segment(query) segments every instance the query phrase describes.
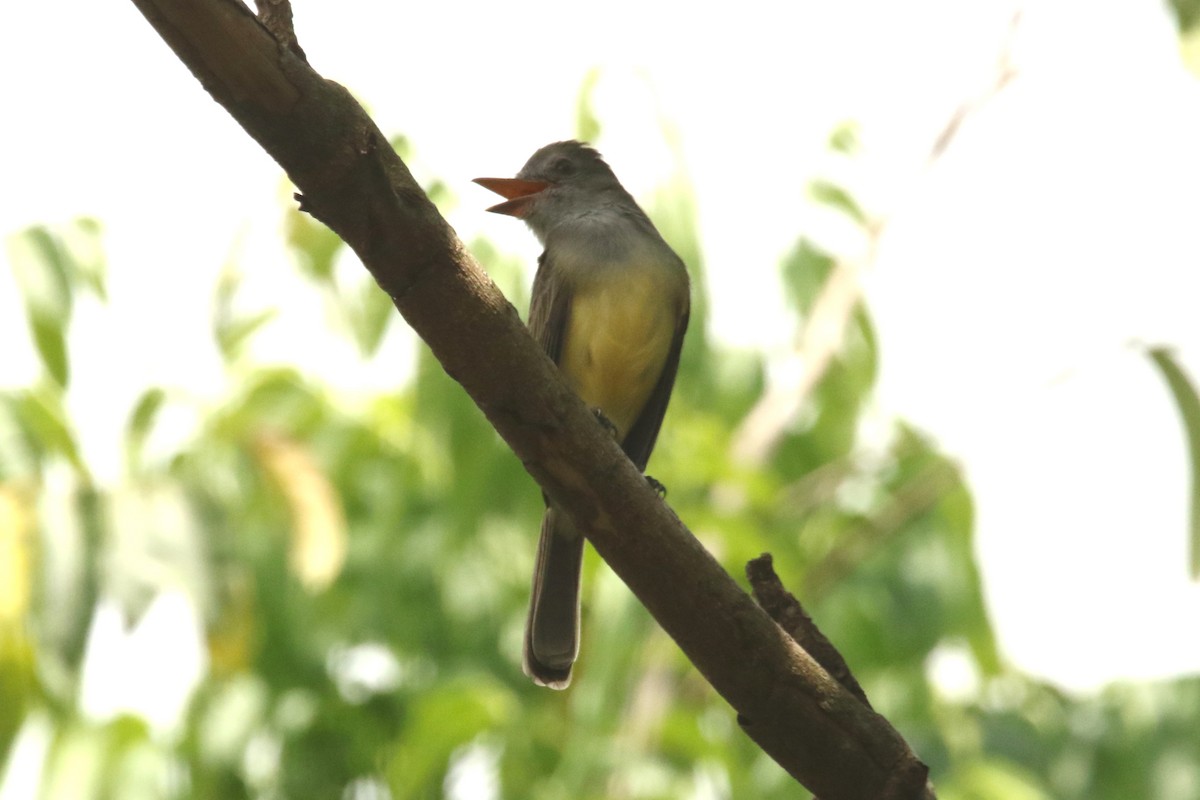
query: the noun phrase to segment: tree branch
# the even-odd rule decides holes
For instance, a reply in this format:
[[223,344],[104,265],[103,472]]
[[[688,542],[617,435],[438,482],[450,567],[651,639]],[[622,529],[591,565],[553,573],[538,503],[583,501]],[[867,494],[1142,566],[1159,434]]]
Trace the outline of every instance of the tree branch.
[[834,678],[867,707],[871,707],[868,698],[839,651],[818,628],[794,595],[787,591],[773,569],[773,559],[768,552],[747,563],[746,574],[751,586],[754,599],[778,624]]
[[[795,596],[786,590],[773,568],[773,558],[768,552],[747,563],[746,574],[751,586],[754,599],[776,622],[838,682],[868,708],[872,708],[865,692],[851,671],[843,656],[819,629]],[[911,759],[894,770],[880,796],[880,800],[898,800],[932,795],[933,790],[928,781],[928,768],[913,755]]]
[[255,0],[258,13],[258,18],[277,41],[283,44],[302,60],[306,60],[305,54],[299,44],[294,30],[292,10],[290,4],[290,0]]
[[746,595],[667,507],[565,383],[562,376],[528,334],[516,311],[474,262],[380,132],[346,90],[315,73],[286,41],[280,43],[238,0],[132,0],[214,99],[281,165],[304,196],[304,207],[347,242],[450,375],[457,379],[549,496],[570,514],[596,548],[723,697],[738,711],[750,736],[788,772],[826,800],[879,798],[895,784],[895,774],[915,759],[899,734],[834,680]]

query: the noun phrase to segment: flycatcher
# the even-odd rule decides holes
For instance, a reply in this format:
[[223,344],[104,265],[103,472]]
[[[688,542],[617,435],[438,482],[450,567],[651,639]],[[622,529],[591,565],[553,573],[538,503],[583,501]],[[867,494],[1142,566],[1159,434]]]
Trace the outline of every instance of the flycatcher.
[[[621,446],[639,470],[644,470],[655,443],[675,379],[690,308],[688,275],[683,263],[595,150],[575,140],[547,145],[536,152],[514,178],[478,178],[477,183],[507,199],[487,210],[524,219],[544,247],[533,285],[528,324],[530,330],[582,400],[612,423]],[[559,690],[568,687],[579,641],[579,586],[584,540],[565,513],[548,504],[542,523],[524,646],[524,671],[537,683]]]

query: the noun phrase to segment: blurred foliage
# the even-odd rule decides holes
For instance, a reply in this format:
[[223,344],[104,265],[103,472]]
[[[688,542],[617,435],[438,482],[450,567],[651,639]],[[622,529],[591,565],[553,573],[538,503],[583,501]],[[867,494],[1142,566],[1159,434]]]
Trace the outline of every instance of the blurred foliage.
[[[246,348],[274,311],[238,312],[239,264],[224,264],[215,280],[212,343],[228,366],[228,390],[204,403],[163,386],[140,386],[125,425],[125,474],[94,480],[68,410],[70,301],[80,290],[105,295],[99,226],[86,222],[20,233],[8,243],[44,378],[0,397],[0,796],[8,800],[30,786],[39,798],[289,798],[794,798],[804,794],[739,731],[733,715],[609,571],[591,553],[585,566],[584,635],[576,682],[565,694],[538,689],[520,674],[520,646],[541,503],[539,491],[466,396],[422,347],[411,379],[399,393],[349,393],[294,366],[254,365]],[[842,350],[762,465],[731,462],[735,432],[763,393],[766,369],[760,354],[724,350],[708,339],[704,270],[686,172],[682,165],[647,207],[694,272],[696,308],[676,392],[651,469],[669,486],[672,506],[733,574],[764,550],[845,655],[874,702],[930,764],[941,797],[950,800],[1200,798],[1200,679],[1114,687],[1095,698],[1073,698],[1015,672],[998,655],[972,550],[973,501],[956,468],[918,432],[902,424],[866,437],[880,348],[866,306],[855,307]],[[287,212],[286,241],[303,276],[340,311],[344,334],[369,359],[394,325],[389,303],[361,269],[339,269],[346,250],[332,234],[295,210]],[[781,268],[781,283],[802,326],[837,258],[802,235]],[[516,305],[525,307],[528,275],[484,241],[472,247]],[[167,454],[146,446],[166,416],[182,409],[197,421],[189,437]],[[823,180],[810,187],[810,198],[861,222],[867,217],[847,189]],[[933,665],[950,660],[970,679],[950,693],[932,680]],[[853,157],[853,131],[831,136],[830,150]],[[453,201],[444,185],[425,182],[441,204]],[[584,100],[579,124],[599,128]]]
[[1175,14],[1181,33],[1188,33],[1195,29],[1200,23],[1200,0],[1170,0],[1170,5]]
[[1196,75],[1200,75],[1200,0],[1170,0],[1170,5],[1174,13],[1179,27],[1180,43],[1180,54],[1185,65]]
[[105,295],[104,262],[99,243],[99,225],[95,220],[83,218],[58,230],[36,225],[7,241],[8,255],[25,307],[32,339],[49,377],[58,387],[66,388],[69,379],[65,339],[76,294],[81,291],[90,291],[103,299]]
[[1173,353],[1164,348],[1151,348],[1148,354],[1152,362],[1162,374],[1179,410],[1185,433],[1191,468],[1190,550],[1190,575],[1195,580],[1200,580],[1200,395]]

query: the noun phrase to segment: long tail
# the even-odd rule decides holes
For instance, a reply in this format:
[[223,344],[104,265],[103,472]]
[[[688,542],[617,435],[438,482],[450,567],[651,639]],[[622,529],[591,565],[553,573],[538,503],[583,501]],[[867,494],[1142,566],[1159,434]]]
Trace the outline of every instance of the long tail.
[[533,580],[531,602],[526,628],[523,667],[525,673],[537,683],[555,689],[565,689],[570,683],[572,666],[578,654],[580,578],[584,540],[566,516],[549,507],[543,519]]

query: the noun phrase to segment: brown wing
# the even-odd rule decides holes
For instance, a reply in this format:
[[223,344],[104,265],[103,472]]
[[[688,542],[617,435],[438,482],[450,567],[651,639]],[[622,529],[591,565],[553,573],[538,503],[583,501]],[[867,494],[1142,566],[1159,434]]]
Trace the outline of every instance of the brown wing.
[[541,345],[553,362],[559,363],[563,341],[570,316],[571,289],[565,283],[564,277],[556,271],[554,264],[543,252],[539,259],[539,265],[533,283],[528,325],[531,334]]
[[684,336],[688,324],[690,309],[685,308],[677,326],[663,370],[644,408],[622,443],[623,449],[639,470],[644,470],[655,444],[669,401],[677,373]]

